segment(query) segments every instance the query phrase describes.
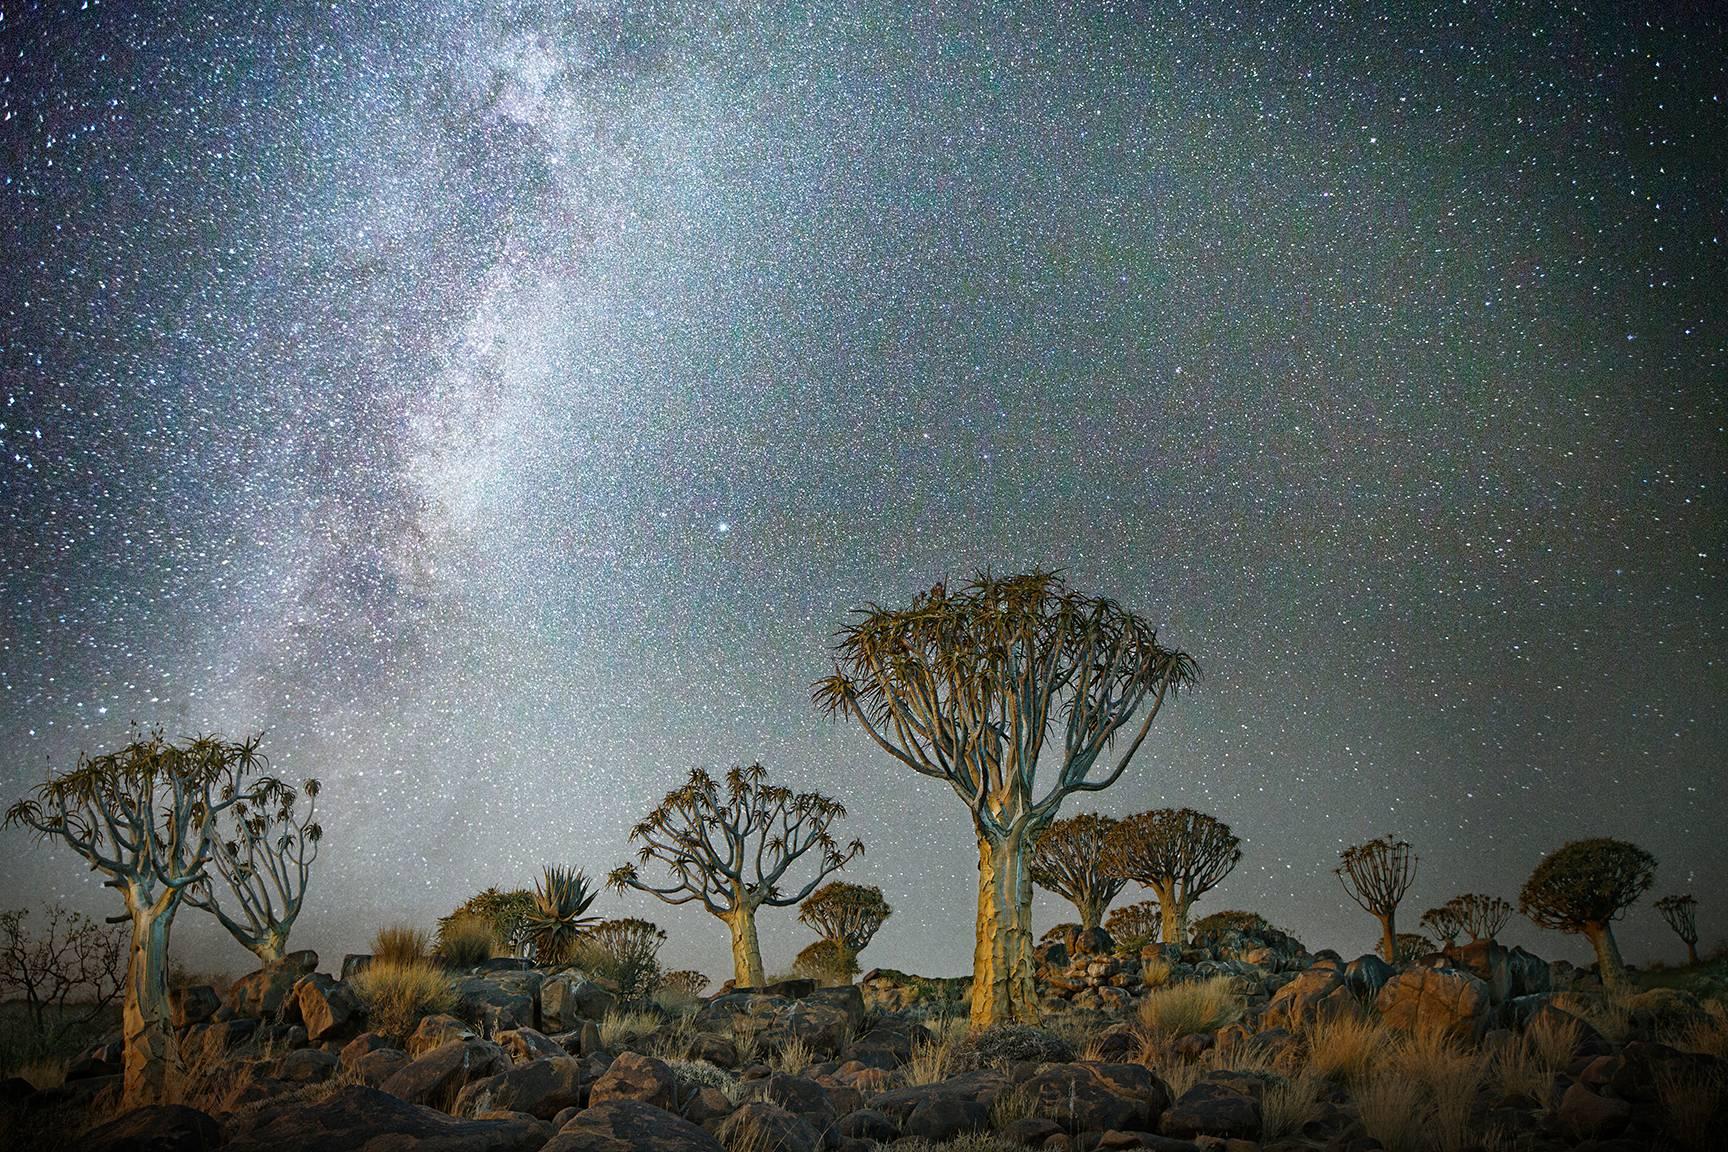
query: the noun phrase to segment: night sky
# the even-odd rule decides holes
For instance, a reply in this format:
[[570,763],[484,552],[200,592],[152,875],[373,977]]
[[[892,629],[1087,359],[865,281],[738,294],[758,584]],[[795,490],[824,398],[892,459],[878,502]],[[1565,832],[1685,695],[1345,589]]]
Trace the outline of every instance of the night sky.
[[[1205,683],[1166,710],[1122,783],[1067,810],[1195,805],[1245,838],[1244,864],[1196,909],[1254,908],[1317,947],[1370,950],[1377,930],[1329,875],[1341,846],[1392,831],[1423,857],[1404,920],[1464,890],[1511,896],[1544,850],[1593,834],[1633,838],[1660,858],[1656,895],[1694,891],[1705,945],[1727,936],[1728,484],[1728,35],[1709,5],[1398,5],[1390,18],[1313,4],[938,7],[738,10],[724,4],[163,5],[1,2],[0,90],[0,784],[9,803],[47,770],[123,744],[129,727],[257,732],[282,775],[321,777],[326,845],[295,940],[333,961],[391,919],[430,921],[484,885],[527,885],[545,861],[603,872],[625,859],[627,828],[694,767],[761,760],[786,781],[837,795],[869,852],[846,876],[881,886],[897,910],[864,963],[954,974],[969,967],[977,856],[961,801],[810,707],[833,629],[864,600],[900,604],[938,579],[1046,565],[1144,615],[1203,665]],[[68,849],[0,835],[0,908],[59,897],[93,912],[118,906]],[[649,915],[672,931],[664,959],[727,976],[725,928],[699,912],[606,894],[595,910]],[[184,912],[174,940],[189,964],[241,971],[251,958],[202,913]],[[1620,930],[1629,961],[1684,956],[1646,900]],[[785,910],[760,916],[771,971],[814,937]],[[1516,920],[1506,938],[1580,961],[1585,948]],[[1039,927],[1070,917],[1040,896]]]

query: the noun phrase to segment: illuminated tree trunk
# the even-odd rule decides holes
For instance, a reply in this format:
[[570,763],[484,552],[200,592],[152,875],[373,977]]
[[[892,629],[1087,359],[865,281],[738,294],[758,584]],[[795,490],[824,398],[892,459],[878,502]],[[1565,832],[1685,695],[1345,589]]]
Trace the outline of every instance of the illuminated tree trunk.
[[145,894],[129,888],[126,901],[132,924],[126,991],[123,1010],[123,1097],[126,1108],[173,1103],[182,1072],[178,1043],[173,1026],[168,985],[168,945],[171,926],[180,898],[172,891],[149,903]]
[[1605,988],[1616,989],[1625,984],[1625,972],[1622,958],[1610,925],[1606,923],[1586,923],[1583,933],[1592,945],[1596,955],[1600,975]]
[[762,987],[766,982],[754,918],[754,908],[745,900],[741,899],[735,910],[725,917],[731,932],[731,944],[734,967],[734,984],[738,987]]
[[1156,883],[1149,885],[1158,899],[1161,923],[1161,938],[1165,943],[1181,945],[1186,943],[1185,928],[1185,910],[1179,906],[1174,893],[1174,882],[1166,884]]
[[286,954],[286,945],[289,933],[287,927],[283,926],[268,931],[249,944],[249,948],[266,967],[283,959]]
[[1028,870],[1027,839],[1023,824],[1004,837],[979,834],[979,888],[970,1022],[975,1029],[1003,1023],[1036,1023],[1038,1018],[1033,959],[1032,884]]
[[1395,910],[1379,916],[1382,928],[1382,938],[1380,946],[1381,957],[1389,964],[1396,964],[1398,959]]
[[1077,902],[1077,909],[1080,914],[1082,927],[1085,931],[1090,932],[1099,928],[1104,910],[1104,902],[1097,899],[1090,899]]

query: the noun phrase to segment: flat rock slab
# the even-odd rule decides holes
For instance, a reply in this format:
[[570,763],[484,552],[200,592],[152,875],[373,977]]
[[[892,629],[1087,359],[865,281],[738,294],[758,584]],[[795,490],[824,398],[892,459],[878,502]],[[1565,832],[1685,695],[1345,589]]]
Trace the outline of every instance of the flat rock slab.
[[492,1120],[460,1120],[372,1088],[352,1086],[316,1104],[288,1105],[261,1113],[256,1123],[223,1147],[223,1152],[395,1152],[411,1148],[418,1152],[533,1152],[545,1142],[544,1126],[530,1119]]

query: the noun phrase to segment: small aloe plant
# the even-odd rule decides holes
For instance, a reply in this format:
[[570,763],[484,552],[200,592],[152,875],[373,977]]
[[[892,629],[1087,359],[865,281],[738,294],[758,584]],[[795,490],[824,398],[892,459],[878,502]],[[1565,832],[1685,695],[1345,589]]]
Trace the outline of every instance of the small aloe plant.
[[543,870],[543,876],[536,884],[533,907],[525,917],[526,935],[538,963],[555,965],[569,962],[577,944],[600,918],[585,915],[598,894],[580,870],[563,866],[548,865]]

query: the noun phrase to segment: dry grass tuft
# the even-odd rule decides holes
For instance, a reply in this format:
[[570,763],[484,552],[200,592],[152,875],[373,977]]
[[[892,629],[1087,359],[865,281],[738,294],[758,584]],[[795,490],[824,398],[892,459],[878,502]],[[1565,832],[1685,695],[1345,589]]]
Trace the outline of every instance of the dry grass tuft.
[[1346,1084],[1359,1084],[1367,1078],[1374,1063],[1383,1056],[1389,1042],[1389,1033],[1377,1019],[1355,1014],[1349,1014],[1317,1021],[1307,1029],[1308,1067],[1319,1076]]
[[1728,1103],[1728,1072],[1718,1066],[1706,1070],[1674,1066],[1675,1062],[1658,1072],[1656,1087],[1661,1107],[1662,1131],[1679,1147],[1692,1152],[1702,1152],[1720,1147],[1721,1133],[1719,1119]]
[[815,1054],[811,1046],[800,1038],[792,1038],[782,1043],[771,1059],[770,1064],[778,1071],[791,1075],[801,1075],[815,1060]]
[[1356,1085],[1353,1094],[1364,1129],[1382,1145],[1386,1152],[1420,1152],[1429,1111],[1425,1106],[1422,1086],[1399,1072],[1383,1069],[1370,1075]]
[[1714,1057],[1728,1062],[1728,1006],[1720,1001],[1705,1001],[1704,1006],[1706,1016],[1677,1030],[1669,1042],[1681,1050]]
[[1037,1094],[1029,1089],[1025,1081],[999,1092],[996,1096],[990,1110],[992,1130],[1000,1131],[1017,1122],[1039,1114],[1039,1103]]
[[656,1033],[661,1022],[659,1015],[651,1011],[610,1009],[604,1016],[599,1026],[601,1043],[604,1048],[615,1051],[625,1045],[637,1042]]
[[1244,1009],[1244,999],[1233,990],[1231,979],[1224,977],[1216,977],[1205,980],[1187,982],[1151,990],[1138,1007],[1139,1025],[1148,1036],[1160,1039],[1171,1039],[1190,1034],[1215,1032],[1240,1017]]
[[1326,1086],[1324,1079],[1311,1071],[1303,1071],[1288,1077],[1278,1077],[1268,1082],[1262,1100],[1262,1140],[1271,1141],[1298,1133],[1307,1124],[1322,1117],[1319,1099]]
[[953,1032],[915,1045],[910,1058],[902,1070],[903,1085],[910,1087],[936,1083],[947,1078],[954,1066],[957,1040]]
[[379,929],[374,937],[372,945],[373,963],[386,965],[410,963],[427,959],[430,954],[430,942],[426,933],[407,924],[395,924]]
[[1487,1056],[1478,1049],[1467,1049],[1435,1029],[1405,1036],[1392,1053],[1392,1070],[1425,1089],[1429,1114],[1427,1128],[1430,1141],[1441,1152],[1458,1152],[1472,1143],[1470,1126],[1477,1095],[1486,1073]]
[[407,1039],[424,1016],[451,1011],[455,1007],[457,998],[448,975],[433,961],[423,957],[407,961],[374,961],[350,980],[349,985],[367,1009],[369,1029],[399,1040]]
[[1141,972],[1144,985],[1150,989],[1162,988],[1169,984],[1173,971],[1173,965],[1160,955],[1143,960]]
[[437,957],[452,967],[463,969],[476,967],[492,957],[497,952],[497,940],[492,924],[484,918],[476,915],[461,915],[445,923],[440,930],[436,950]]

